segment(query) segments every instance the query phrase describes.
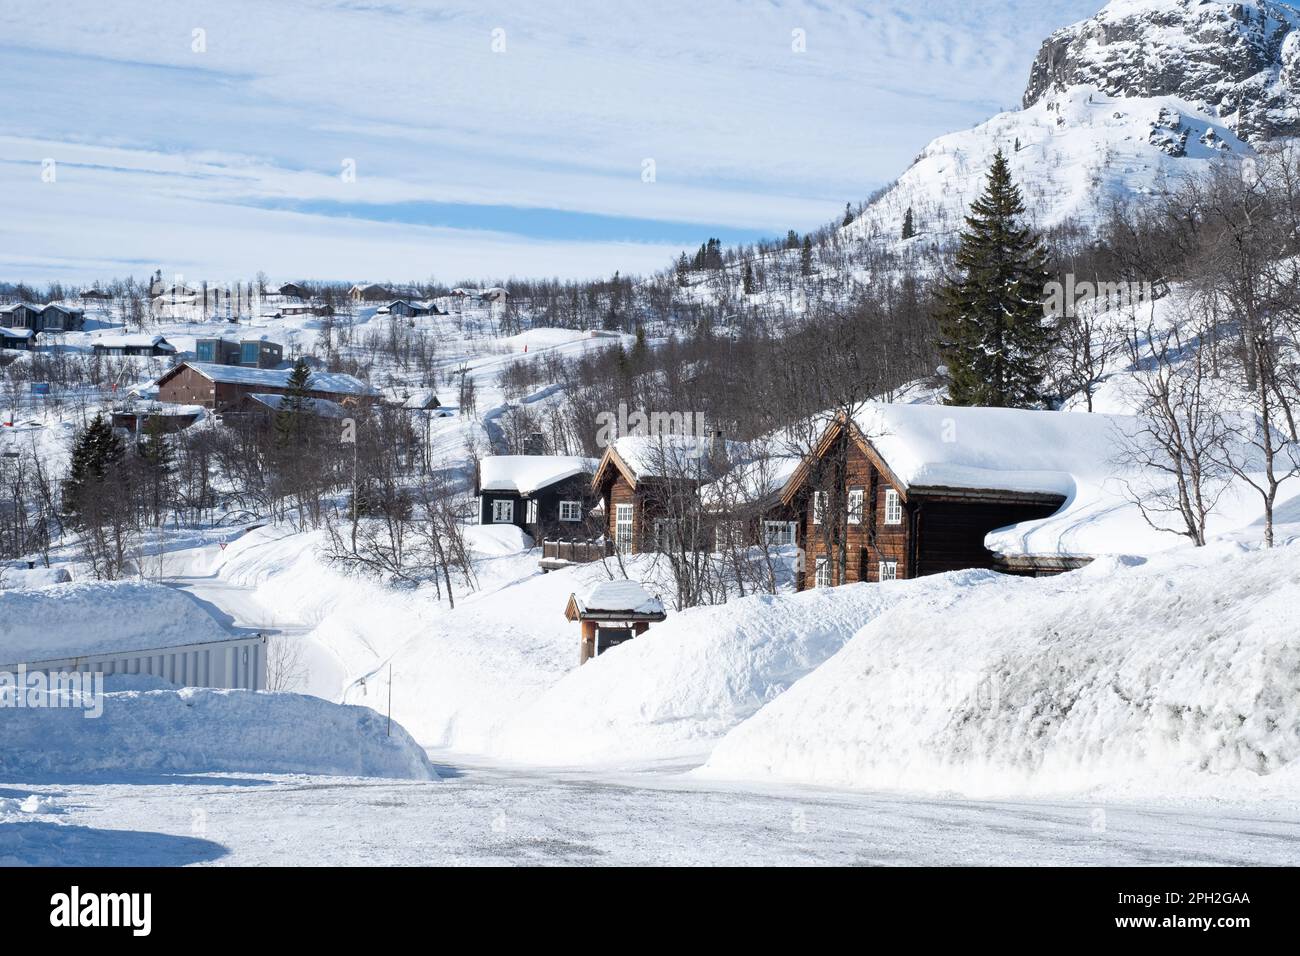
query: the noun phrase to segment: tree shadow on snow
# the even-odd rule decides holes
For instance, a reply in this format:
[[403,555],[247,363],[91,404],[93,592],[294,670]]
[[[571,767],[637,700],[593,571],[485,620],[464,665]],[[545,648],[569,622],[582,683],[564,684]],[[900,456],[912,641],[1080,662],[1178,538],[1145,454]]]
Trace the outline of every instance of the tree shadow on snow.
[[174,866],[215,861],[229,852],[223,845],[205,839],[146,831],[102,829],[34,820],[0,824],[0,866]]

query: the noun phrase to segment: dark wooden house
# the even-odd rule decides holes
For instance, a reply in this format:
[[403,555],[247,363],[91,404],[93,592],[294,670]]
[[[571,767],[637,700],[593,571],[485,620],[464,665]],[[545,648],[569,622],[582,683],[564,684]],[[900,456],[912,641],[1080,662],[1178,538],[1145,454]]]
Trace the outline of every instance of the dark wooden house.
[[84,310],[56,304],[15,303],[0,308],[0,326],[12,329],[27,329],[36,334],[51,332],[78,331],[84,327]]
[[480,461],[476,485],[480,503],[480,524],[513,524],[533,536],[539,542],[546,538],[585,539],[593,533],[589,515],[596,502],[591,490],[591,480],[597,464],[594,459],[581,457],[534,455],[489,456]]
[[985,536],[993,530],[1054,515],[1066,501],[1070,480],[1061,462],[1061,427],[1069,413],[933,406],[894,406],[871,404],[853,416],[838,416],[781,491],[781,503],[797,514],[797,533],[806,556],[800,588],[907,578],[969,568],[997,568],[1015,573],[1045,573],[1079,566],[1079,560],[1038,563],[1003,561],[985,546]]
[[136,334],[121,334],[101,337],[91,344],[93,354],[104,356],[156,357],[174,355],[177,350],[160,335]]

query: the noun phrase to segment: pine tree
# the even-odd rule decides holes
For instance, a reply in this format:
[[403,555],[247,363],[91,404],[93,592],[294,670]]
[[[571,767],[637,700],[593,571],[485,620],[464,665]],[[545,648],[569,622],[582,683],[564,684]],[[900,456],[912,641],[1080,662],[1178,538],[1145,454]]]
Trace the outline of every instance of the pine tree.
[[1051,343],[1051,328],[1044,320],[1045,285],[1049,277],[1045,269],[1045,254],[1039,238],[1018,223],[1025,210],[1018,187],[1014,184],[1005,157],[999,149],[992,164],[985,192],[971,207],[956,257],[957,277],[940,290],[940,343],[950,378],[949,404],[1006,407],[1030,407],[1040,403],[1046,355]]
[[752,266],[747,260],[744,266],[742,277],[742,285],[744,294],[749,295],[754,293],[754,276]]
[[303,432],[303,416],[310,411],[314,403],[309,393],[308,386],[310,371],[304,358],[299,358],[289,376],[286,391],[281,400],[274,424],[276,443],[281,446],[297,443]]
[[851,207],[851,204],[846,202],[842,225],[847,226],[853,222],[853,215]]
[[173,469],[174,455],[172,448],[166,441],[161,421],[158,417],[150,417],[145,427],[144,435],[136,448],[140,471],[148,497],[147,504],[155,524],[160,523],[166,500],[169,480]]
[[798,233],[793,229],[789,229],[787,235],[785,245],[786,249],[797,249],[800,245],[800,239]]
[[71,458],[68,478],[63,482],[63,498],[66,511],[73,516],[81,514],[90,497],[99,491],[125,457],[125,446],[119,437],[114,433],[110,423],[102,414],[98,414],[75,438]]
[[801,275],[806,277],[813,275],[812,245],[810,236],[805,235],[802,246],[801,257]]
[[906,210],[902,226],[901,237],[904,241],[913,238],[916,234],[913,211],[912,207],[909,206]]

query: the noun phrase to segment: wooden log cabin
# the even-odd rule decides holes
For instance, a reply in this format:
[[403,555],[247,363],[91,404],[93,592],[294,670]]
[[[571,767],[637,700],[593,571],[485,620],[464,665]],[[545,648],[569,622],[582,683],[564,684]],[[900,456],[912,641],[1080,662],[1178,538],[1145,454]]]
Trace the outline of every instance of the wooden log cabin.
[[[237,407],[248,396],[256,393],[277,395],[288,393],[291,369],[262,369],[193,362],[187,362],[173,367],[157,380],[157,400],[164,403],[198,405],[221,412]],[[344,406],[369,403],[378,399],[378,392],[367,383],[348,374],[312,371],[307,381],[307,394],[312,398],[334,401]]]
[[782,490],[778,507],[797,514],[797,536],[806,556],[799,580],[800,589],[905,578],[971,568],[993,568],[1019,574],[1054,573],[1087,564],[1087,556],[1051,555],[1043,560],[999,557],[985,546],[985,536],[996,529],[1053,516],[1073,493],[1071,427],[1080,427],[1090,435],[1107,426],[1103,416],[1041,411],[870,403],[834,419]]
[[633,435],[619,438],[605,450],[591,482],[592,493],[600,500],[605,516],[606,533],[616,549],[624,553],[638,553],[669,550],[675,534],[680,533],[685,517],[697,511],[697,493],[700,486],[715,479],[725,467],[725,451],[721,440],[671,434],[659,437]]

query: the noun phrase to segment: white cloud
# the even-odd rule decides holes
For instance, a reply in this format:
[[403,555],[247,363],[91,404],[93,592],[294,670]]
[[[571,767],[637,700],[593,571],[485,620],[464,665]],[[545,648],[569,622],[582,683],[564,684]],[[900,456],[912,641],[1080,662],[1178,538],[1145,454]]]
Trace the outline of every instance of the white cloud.
[[[843,4],[710,2],[572,4],[457,1],[437,4],[330,2],[64,2],[6,1],[0,19],[10,50],[0,61],[0,81],[16,103],[0,119],[0,185],[22,184],[36,152],[100,168],[77,173],[89,206],[127,203],[135,235],[114,234],[146,259],[171,254],[150,233],[183,228],[176,211],[213,203],[212,218],[230,229],[306,230],[301,247],[319,252],[322,238],[353,244],[364,229],[345,220],[216,207],[233,199],[335,199],[350,202],[447,202],[531,207],[699,224],[776,233],[816,225],[898,174],[933,135],[972,124],[1017,100],[1036,46],[1051,28],[1092,13],[1097,0]],[[478,263],[464,272],[436,262],[415,275],[593,274],[611,258],[590,242],[514,240],[462,230],[437,240],[437,254]],[[25,211],[46,218],[39,233],[46,245],[18,244],[37,261],[64,260],[88,238],[85,221],[47,191],[27,196]],[[358,161],[358,180],[344,191],[337,172],[344,157]],[[807,53],[791,51],[791,30],[806,31]],[[645,158],[656,161],[656,183],[640,180]],[[505,53],[492,52],[493,29],[504,29]],[[385,226],[387,235],[420,236],[415,227]],[[204,30],[205,53],[191,50],[195,29]],[[93,259],[126,261],[100,244]],[[644,255],[631,255],[622,271],[644,268]],[[295,271],[276,260],[263,266],[276,273]],[[300,274],[327,275],[324,264]],[[393,262],[395,276],[412,256]]]

